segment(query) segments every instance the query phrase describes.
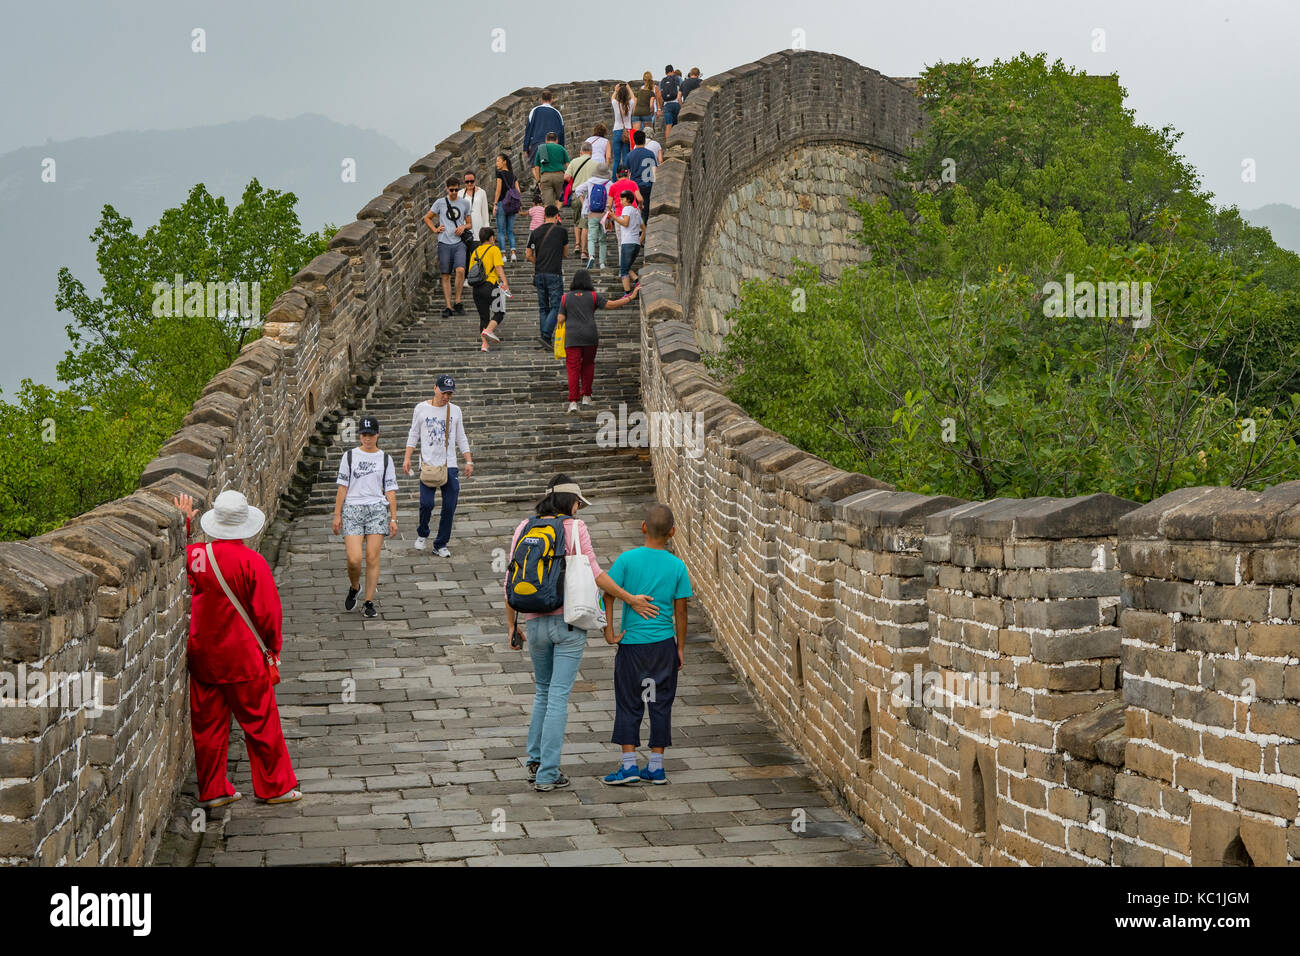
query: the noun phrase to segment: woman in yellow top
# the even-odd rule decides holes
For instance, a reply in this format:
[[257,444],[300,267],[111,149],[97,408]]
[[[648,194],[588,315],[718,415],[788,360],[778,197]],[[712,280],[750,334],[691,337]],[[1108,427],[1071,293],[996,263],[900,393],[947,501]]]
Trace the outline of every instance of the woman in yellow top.
[[479,232],[479,244],[471,255],[467,271],[472,271],[475,263],[481,261],[487,281],[471,286],[473,299],[479,313],[480,323],[481,351],[489,352],[489,341],[501,342],[495,331],[505,316],[505,302],[509,295],[509,287],[504,271],[504,261],[500,250],[492,241],[496,232],[490,227],[483,227]]

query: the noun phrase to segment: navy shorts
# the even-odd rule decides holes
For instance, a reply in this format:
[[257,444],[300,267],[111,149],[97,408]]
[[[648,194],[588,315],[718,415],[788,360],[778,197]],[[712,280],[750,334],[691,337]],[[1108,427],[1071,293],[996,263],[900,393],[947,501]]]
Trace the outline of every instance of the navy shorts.
[[438,257],[441,274],[452,274],[456,269],[466,269],[466,244],[459,240],[454,243],[438,242]]
[[682,104],[674,101],[670,102],[664,104],[664,119],[665,125],[676,125],[678,120],[679,111]]
[[675,698],[679,661],[676,641],[672,638],[648,644],[619,644],[614,663],[615,719],[611,742],[615,744],[640,746],[640,727],[648,705],[650,719],[649,747],[671,747],[671,707]]

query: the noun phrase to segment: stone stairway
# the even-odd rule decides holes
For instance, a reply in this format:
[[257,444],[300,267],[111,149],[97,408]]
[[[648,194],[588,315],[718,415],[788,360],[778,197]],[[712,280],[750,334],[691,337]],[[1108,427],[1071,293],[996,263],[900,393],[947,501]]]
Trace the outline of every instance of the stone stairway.
[[[461,507],[537,500],[549,476],[565,471],[594,495],[647,494],[654,490],[647,448],[602,447],[597,443],[599,415],[607,411],[617,418],[622,403],[629,413],[640,408],[638,311],[632,306],[599,312],[600,346],[597,355],[593,405],[568,415],[565,364],[542,346],[538,336],[537,292],[532,282],[533,266],[522,258],[527,238],[527,218],[521,214],[515,222],[520,259],[504,268],[513,296],[507,303],[507,316],[497,332],[504,340],[487,353],[480,352],[479,321],[468,287],[463,294],[465,314],[445,318],[439,277],[428,277],[417,295],[413,322],[396,334],[369,393],[348,416],[374,415],[381,424],[380,447],[394,456],[399,470],[413,410],[419,401],[431,398],[437,375],[450,373],[458,383],[453,401],[462,408],[476,469],[468,480],[461,469]],[[333,439],[322,457],[301,509],[308,514],[333,511],[337,462],[347,445]],[[615,267],[592,274],[602,294],[622,295]],[[399,475],[403,497],[413,502],[418,495],[418,481]],[[582,261],[571,257],[565,264],[566,285]]]

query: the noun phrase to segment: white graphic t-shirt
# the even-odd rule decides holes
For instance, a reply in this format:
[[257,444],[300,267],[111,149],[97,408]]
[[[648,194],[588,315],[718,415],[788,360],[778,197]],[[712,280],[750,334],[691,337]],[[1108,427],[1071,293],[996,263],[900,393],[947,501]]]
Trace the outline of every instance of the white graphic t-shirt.
[[462,411],[458,405],[449,402],[451,441],[447,441],[446,425],[448,417],[448,406],[434,407],[430,401],[422,401],[415,408],[407,441],[407,447],[419,449],[422,462],[434,466],[446,464],[449,468],[458,468],[457,450],[462,454],[470,454],[470,447],[464,428]]
[[386,501],[385,492],[396,491],[398,487],[393,459],[383,451],[367,452],[358,447],[351,450],[351,469],[349,470],[349,453],[344,453],[341,460],[336,483],[349,488],[345,500],[345,505],[367,505],[382,504]]

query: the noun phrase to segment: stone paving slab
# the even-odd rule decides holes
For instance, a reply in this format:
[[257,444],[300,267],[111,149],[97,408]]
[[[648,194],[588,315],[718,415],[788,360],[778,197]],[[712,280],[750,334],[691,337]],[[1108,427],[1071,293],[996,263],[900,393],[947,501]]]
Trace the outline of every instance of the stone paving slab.
[[[375,620],[341,609],[347,583],[342,539],[330,534],[329,515],[306,513],[292,522],[274,570],[284,606],[285,643],[277,694],[286,735],[305,798],[298,804],[273,807],[255,804],[241,732],[232,730],[231,778],[247,798],[214,814],[197,853],[198,865],[243,866],[401,865],[540,866],[860,866],[899,865],[900,860],[831,803],[799,756],[781,741],[712,641],[707,620],[692,619],[673,715],[675,746],[666,755],[670,785],[607,787],[598,779],[617,765],[619,748],[609,742],[614,713],[612,684],[614,649],[593,633],[572,694],[563,763],[572,788],[539,794],[526,781],[523,747],[533,700],[532,667],[526,651],[511,650],[504,636],[503,556],[511,531],[529,509],[463,493],[447,560],[412,548],[414,480],[400,476],[399,519],[405,535],[385,542]],[[639,525],[652,497],[583,486],[594,505],[582,511],[602,566],[641,541]],[[476,429],[478,405],[466,403],[466,418],[477,461],[503,461],[509,450],[491,448],[491,428]],[[540,491],[549,475],[521,473],[515,479]],[[799,833],[790,828],[799,809],[807,823]],[[403,438],[390,436],[380,447],[397,448]],[[627,348],[626,361],[635,369],[638,352]],[[510,348],[533,348],[524,336]],[[626,468],[646,468],[625,455]],[[549,412],[525,407],[522,416]]]

